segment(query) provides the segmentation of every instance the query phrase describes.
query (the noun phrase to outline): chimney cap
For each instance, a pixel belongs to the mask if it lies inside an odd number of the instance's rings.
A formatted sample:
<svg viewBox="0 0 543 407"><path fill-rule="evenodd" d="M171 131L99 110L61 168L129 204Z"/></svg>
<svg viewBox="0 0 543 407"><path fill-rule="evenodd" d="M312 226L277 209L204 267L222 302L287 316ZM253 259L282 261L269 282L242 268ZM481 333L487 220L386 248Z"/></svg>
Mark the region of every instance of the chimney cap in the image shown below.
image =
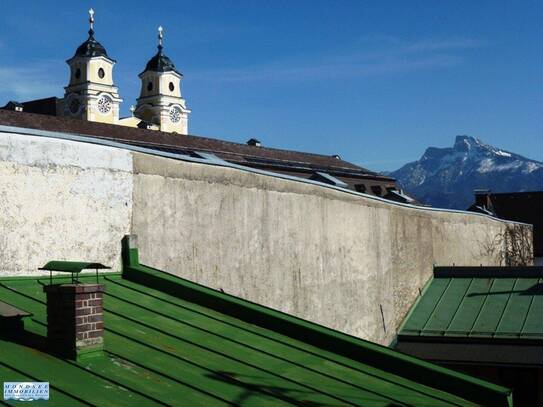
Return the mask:
<svg viewBox="0 0 543 407"><path fill-rule="evenodd" d="M96 272L96 279L98 284L98 269L110 269L111 267L106 266L100 263L92 262L70 261L49 261L48 263L38 269L39 270L45 270L50 272L50 282L52 285L52 271L59 272L71 273L72 283L79 283L78 276L81 271L87 269L94 269Z"/></svg>

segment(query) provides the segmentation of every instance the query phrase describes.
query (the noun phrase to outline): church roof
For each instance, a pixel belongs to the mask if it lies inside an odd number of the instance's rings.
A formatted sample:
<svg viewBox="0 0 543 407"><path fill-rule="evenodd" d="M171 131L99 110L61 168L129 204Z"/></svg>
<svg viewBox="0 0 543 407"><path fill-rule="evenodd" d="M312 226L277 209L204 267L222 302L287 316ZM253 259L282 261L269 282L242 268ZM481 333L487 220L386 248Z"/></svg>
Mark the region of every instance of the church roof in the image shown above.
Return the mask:
<svg viewBox="0 0 543 407"><path fill-rule="evenodd" d="M103 56L110 59L105 48L94 38L94 31L89 29L89 35L88 39L79 46L76 51L74 57L89 57L87 58Z"/></svg>
<svg viewBox="0 0 543 407"><path fill-rule="evenodd" d="M181 75L183 75L177 71L174 64L169 57L164 54L160 45L159 50L147 63L144 72L150 71L155 72L168 72L173 71Z"/></svg>

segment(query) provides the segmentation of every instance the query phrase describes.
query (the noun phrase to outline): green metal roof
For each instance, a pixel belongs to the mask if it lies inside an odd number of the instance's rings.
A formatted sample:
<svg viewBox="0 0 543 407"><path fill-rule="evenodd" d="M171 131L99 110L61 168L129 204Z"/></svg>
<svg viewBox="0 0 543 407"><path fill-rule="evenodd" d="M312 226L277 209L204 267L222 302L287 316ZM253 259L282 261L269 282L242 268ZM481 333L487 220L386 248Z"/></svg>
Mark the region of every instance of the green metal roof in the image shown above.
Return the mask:
<svg viewBox="0 0 543 407"><path fill-rule="evenodd" d="M106 285L107 293L104 298L105 355L76 362L51 356L45 347L46 323L46 305L42 285L49 282L49 278L0 278L0 298L33 313L34 317L25 321L26 336L16 339L0 339L0 378L5 381L49 381L51 390L49 405L207 405L266 405L297 404L337 406L350 405L390 406L395 405L437 406L444 405L474 405L487 401L494 405L511 405L510 390L413 358L391 350L178 278L139 264L135 248L129 253L125 254L124 274L112 273L100 276L100 282Z"/></svg>
<svg viewBox="0 0 543 407"><path fill-rule="evenodd" d="M412 310L399 332L399 336L486 338L543 340L543 268L482 268L456 267L454 268L436 268L431 282Z"/></svg>

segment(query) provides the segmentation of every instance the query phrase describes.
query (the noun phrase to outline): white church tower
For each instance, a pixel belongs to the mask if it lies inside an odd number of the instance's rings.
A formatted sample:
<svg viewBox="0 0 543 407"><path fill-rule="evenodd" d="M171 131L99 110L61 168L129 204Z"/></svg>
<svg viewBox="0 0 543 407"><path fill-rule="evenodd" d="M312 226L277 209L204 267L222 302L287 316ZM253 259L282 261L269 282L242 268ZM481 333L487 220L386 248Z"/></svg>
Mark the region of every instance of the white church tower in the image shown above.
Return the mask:
<svg viewBox="0 0 543 407"><path fill-rule="evenodd" d="M162 131L183 134L188 134L188 116L190 112L181 94L181 82L182 74L177 71L173 63L163 52L163 30L160 26L158 29L158 51L156 55L150 59L143 72L139 74L141 81L141 89L134 115L150 126L155 127Z"/></svg>
<svg viewBox="0 0 543 407"><path fill-rule="evenodd" d="M118 89L113 82L113 67L116 61L109 57L105 49L94 37L94 11L89 9L89 20L90 26L88 39L78 47L74 56L66 61L70 67L70 79L69 84L65 89L65 97L58 102L57 114L86 120L113 124L118 122L119 116L119 106L122 101L118 93Z"/></svg>

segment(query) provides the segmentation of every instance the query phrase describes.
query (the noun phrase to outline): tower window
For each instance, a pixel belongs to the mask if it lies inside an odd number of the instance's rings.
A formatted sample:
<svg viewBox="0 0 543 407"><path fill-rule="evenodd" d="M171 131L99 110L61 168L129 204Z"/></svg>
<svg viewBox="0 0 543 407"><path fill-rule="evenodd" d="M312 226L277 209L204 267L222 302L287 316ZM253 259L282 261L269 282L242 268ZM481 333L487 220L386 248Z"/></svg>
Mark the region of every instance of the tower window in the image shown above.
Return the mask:
<svg viewBox="0 0 543 407"><path fill-rule="evenodd" d="M148 82L147 89L147 91L152 91L153 87L153 83L152 82Z"/></svg>
<svg viewBox="0 0 543 407"><path fill-rule="evenodd" d="M80 79L81 75L81 69L79 68L77 68L74 75L76 79Z"/></svg>
<svg viewBox="0 0 543 407"><path fill-rule="evenodd" d="M169 85L169 89L172 93L174 91L175 87L172 81L171 83L170 81Z"/></svg>
<svg viewBox="0 0 543 407"><path fill-rule="evenodd" d="M103 68L99 68L98 73L99 78L102 79L103 79L105 75L105 70L104 72Z"/></svg>

